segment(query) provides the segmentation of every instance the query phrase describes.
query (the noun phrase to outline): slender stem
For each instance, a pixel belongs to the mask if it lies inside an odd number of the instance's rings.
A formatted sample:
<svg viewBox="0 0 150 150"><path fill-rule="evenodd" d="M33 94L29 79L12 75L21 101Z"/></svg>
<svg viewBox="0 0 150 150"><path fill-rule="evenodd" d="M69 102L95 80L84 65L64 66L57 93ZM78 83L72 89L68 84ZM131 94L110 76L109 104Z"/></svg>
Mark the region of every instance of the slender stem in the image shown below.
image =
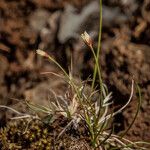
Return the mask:
<svg viewBox="0 0 150 150"><path fill-rule="evenodd" d="M69 80L71 85L72 85L74 89L77 94L78 98L82 105L81 97L79 92L76 86L68 74L58 62L49 55L47 56L49 60L53 62L62 70L64 74L68 79Z"/></svg>
<svg viewBox="0 0 150 150"><path fill-rule="evenodd" d="M99 56L101 47L101 43L102 29L102 0L99 1L100 3L99 7L100 5L100 11L98 12L100 12L99 16L100 14L99 25L100 25L99 28L99 33L98 40L97 53L97 60L99 60ZM93 89L95 84L96 76L98 68L99 67L95 64L93 77L92 88Z"/></svg>
<svg viewBox="0 0 150 150"><path fill-rule="evenodd" d="M97 66L98 75L99 79L100 93L100 99L99 97L100 106L102 107L103 102L102 101L103 98L102 95L103 97L102 92L103 84L101 76L101 72L98 60L93 48L94 47L90 47L91 50L93 54L95 61L95 66Z"/></svg>

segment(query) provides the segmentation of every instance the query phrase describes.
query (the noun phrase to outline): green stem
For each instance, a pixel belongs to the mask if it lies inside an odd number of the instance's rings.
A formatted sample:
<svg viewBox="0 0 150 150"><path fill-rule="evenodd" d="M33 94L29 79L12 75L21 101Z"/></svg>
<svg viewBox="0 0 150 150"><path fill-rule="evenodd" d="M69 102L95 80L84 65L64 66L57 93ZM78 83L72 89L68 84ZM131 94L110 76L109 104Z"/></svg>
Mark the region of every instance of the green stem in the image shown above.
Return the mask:
<svg viewBox="0 0 150 150"><path fill-rule="evenodd" d="M97 54L96 57L97 55L97 60L99 60L99 56L101 47L101 42L102 28L102 0L100 0L100 12L99 16L100 14L99 25L100 25L99 30L98 43L97 50ZM93 89L95 84L96 76L98 68L99 67L95 64L93 77L92 88Z"/></svg>
<svg viewBox="0 0 150 150"><path fill-rule="evenodd" d="M102 90L103 86L102 88L103 84L101 74L101 72L98 60L93 48L94 47L90 47L91 50L93 54L95 61L95 67L96 65L95 69L97 66L97 70L96 73L98 71L99 82L100 90L100 104L102 107Z"/></svg>
<svg viewBox="0 0 150 150"><path fill-rule="evenodd" d="M78 98L81 103L82 106L82 102L81 97L79 91L74 83L70 77L60 64L54 59L49 55L48 54L48 59L56 64L63 72L66 77L67 77L70 82L70 83L73 87L76 93Z"/></svg>
<svg viewBox="0 0 150 150"><path fill-rule="evenodd" d="M102 102L103 98L102 95L103 97L102 92L103 85L102 81L100 67L98 61L98 60L94 51L93 47L90 47L91 50L93 54L95 61L95 63L97 67L98 75L99 79L100 93L99 101L100 107L98 113L98 114L95 121L93 122L95 122L93 128L93 129L97 128L97 126L100 116L101 118L101 113L102 109L101 109L103 104L103 100Z"/></svg>

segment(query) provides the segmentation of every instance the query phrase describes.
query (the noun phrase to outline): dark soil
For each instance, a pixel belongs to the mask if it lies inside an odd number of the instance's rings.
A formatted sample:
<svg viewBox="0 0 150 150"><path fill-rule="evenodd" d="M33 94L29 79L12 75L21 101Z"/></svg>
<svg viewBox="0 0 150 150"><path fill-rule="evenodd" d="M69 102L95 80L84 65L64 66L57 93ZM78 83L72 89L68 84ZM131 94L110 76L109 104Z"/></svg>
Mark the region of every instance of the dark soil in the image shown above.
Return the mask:
<svg viewBox="0 0 150 150"><path fill-rule="evenodd" d="M80 19L82 10L86 8L90 2L90 0L74 0L70 1L64 0L57 1L53 0L23 0L19 1L13 0L0 0L0 104L11 106L17 105L18 100L12 100L12 98L21 100L26 98L31 99L38 99L39 95L35 95L33 94L37 89L42 92L41 97L44 98L43 94L42 89L50 86L60 94L65 90L65 86L62 81L48 75L42 75L39 73L46 71L53 71L59 74L59 70L51 63L36 56L35 50L39 48L43 49L56 58L57 61L67 70L70 63L70 57L73 53L74 65L74 75L83 77L81 79L86 79L93 71L94 62L91 54L87 47L85 47L79 36L84 30L91 32L95 41L97 40L98 22L98 13L93 15L80 24L82 25L74 31L79 34L77 38L72 32L73 35L69 36L69 30L64 30L65 28L62 20L63 16L67 10L68 4L76 8L76 16ZM114 19L111 19L110 14L104 15L101 58L100 62L102 66L102 71L104 82L108 85L109 90L113 92L113 98L117 107L123 105L128 99L130 93L131 81L132 76L139 84L142 92L142 105L138 116L133 126L126 136L132 140L139 140L150 141L150 59L150 18L149 20L150 11L149 7L150 3L148 0L141 1L135 0L131 1L129 0L125 3L121 0L104 0L104 7L110 8L110 12L114 13ZM136 107L138 102L138 98L136 92L135 93L133 100L126 110L115 118L116 126L115 131L119 132L127 128L133 118L136 111ZM5 126L8 118L7 113L0 109L0 126ZM94 44L96 48L96 42Z"/></svg>

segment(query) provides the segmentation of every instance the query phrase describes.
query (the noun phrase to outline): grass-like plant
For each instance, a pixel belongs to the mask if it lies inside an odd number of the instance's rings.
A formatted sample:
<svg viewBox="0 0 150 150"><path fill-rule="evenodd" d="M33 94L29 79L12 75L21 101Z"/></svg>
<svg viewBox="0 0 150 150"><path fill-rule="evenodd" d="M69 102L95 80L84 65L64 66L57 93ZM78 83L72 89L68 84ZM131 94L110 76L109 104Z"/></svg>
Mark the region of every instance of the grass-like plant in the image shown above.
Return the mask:
<svg viewBox="0 0 150 150"><path fill-rule="evenodd" d="M62 135L69 126L73 125L77 127L80 122L84 122L84 126L86 131L88 132L88 136L90 141L91 149L96 149L105 150L109 149L113 150L118 149L127 150L131 150L135 149L138 150L147 149L142 145L144 144L148 145L150 143L142 142L133 142L128 140L123 137L128 131L131 127L135 120L140 109L141 99L140 88L136 85L139 95L139 101L134 119L128 129L121 134L120 136L113 133L113 120L114 116L123 111L130 102L132 98L134 91L134 80L132 80L130 97L126 104L116 111L112 111L110 108L111 104L113 104L112 98L112 94L108 92L107 86L103 82L101 74L101 69L99 63L99 58L101 46L102 22L102 0L100 0L100 23L98 43L97 50L93 48L94 43L90 36L85 31L81 36L84 41L92 52L95 62L94 72L93 74L92 81L91 85L87 84L87 81L79 81L77 83L71 73L67 73L59 63L52 57L42 50L36 50L37 54L42 56L46 58L51 61L59 67L63 73L63 75L59 75L55 73L49 72L61 78L68 83L68 89L67 93L63 96L56 95L56 94L52 89L51 91L54 97L49 100L49 106L43 106L26 101L26 103L31 109L35 111L44 113L51 118L52 116L56 116L61 115L69 120L69 122L66 126L57 137L58 139ZM24 115L17 118L17 119L25 117ZM38 115L35 117L39 119ZM96 89L97 86L100 89ZM16 111L20 116L20 113ZM0 106L1 108L5 106ZM88 89L88 92L85 91Z"/></svg>
<svg viewBox="0 0 150 150"><path fill-rule="evenodd" d="M113 117L124 110L131 100L134 92L134 80L132 80L131 92L129 99L124 106L123 106L118 110L114 112L110 112L109 106L113 103L111 93L109 93L106 85L102 81L100 69L97 56L95 53L92 40L86 31L81 36L92 52L95 60L95 72L93 76L94 80L95 80L89 90L90 92L86 93L85 89L89 87L86 82L81 82L77 84L71 74L67 74L67 72L49 55L45 52L41 50L37 50L37 54L38 54L47 58L54 63L61 69L64 74L60 77L67 82L70 88L69 94L73 96L69 97L65 96L58 100L57 96L54 92L54 99L50 100L49 107L41 106L37 106L33 104L27 103L29 106L35 110L40 108L44 112L48 114L54 114L58 113L69 119L70 121L68 124L58 136L58 138L65 132L66 128L72 124L77 125L81 121L85 122L85 128L87 129L92 148L94 149L98 148L103 149L141 149L146 149L138 144L149 144L145 142L132 142L122 137L128 132L135 120L139 111L141 102L140 88L137 86L138 91L139 95L139 101L136 113L134 118L131 124L127 130L119 136L113 134L113 124L112 126ZM98 73L99 85L100 89L95 91L96 82L95 84L96 79L96 75Z"/></svg>

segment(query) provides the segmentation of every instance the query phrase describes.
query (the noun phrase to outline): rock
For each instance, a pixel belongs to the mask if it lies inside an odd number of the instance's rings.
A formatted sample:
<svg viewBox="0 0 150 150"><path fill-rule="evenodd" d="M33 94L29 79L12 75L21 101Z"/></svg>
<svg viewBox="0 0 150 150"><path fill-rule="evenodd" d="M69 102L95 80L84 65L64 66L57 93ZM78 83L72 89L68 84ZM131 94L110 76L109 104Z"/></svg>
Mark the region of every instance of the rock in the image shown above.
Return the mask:
<svg viewBox="0 0 150 150"><path fill-rule="evenodd" d="M48 49L50 46L51 50L54 45L55 45L54 42L57 35L55 34L57 34L58 26L58 22L60 17L61 11L56 11L47 18L47 22L45 23L47 23L47 27L42 28L41 33L40 31L41 43L39 44L39 48L42 49Z"/></svg>
<svg viewBox="0 0 150 150"><path fill-rule="evenodd" d="M150 14L150 7L149 9L150 1L149 0L145 0L143 3L142 10L142 15L145 20L150 23L150 16L149 18Z"/></svg>
<svg viewBox="0 0 150 150"><path fill-rule="evenodd" d="M98 31L99 15L99 5L98 1L94 1L96 0L93 1L85 6L80 13L77 13L77 11L75 7L69 4L65 6L65 10L61 17L60 24L60 28L58 34L58 38L61 43L65 43L68 40L74 38L72 39L77 39L79 38L81 33L85 31L83 30L87 30L92 33L96 23L97 21L96 30L97 31ZM127 22L127 17L120 12L120 9L116 8L110 8L106 6L103 6L103 25L106 26L111 26L115 24L117 24L124 23L126 20ZM91 21L92 19L92 23Z"/></svg>
<svg viewBox="0 0 150 150"><path fill-rule="evenodd" d="M89 19L89 16L92 14L94 14L98 12L99 10L98 2L97 1L93 1L93 2L89 4L84 8L82 9L81 13L76 13L76 8L71 5L66 5L65 10L61 18L60 24L60 28L58 34L58 38L61 43L65 43L68 39L73 38L77 38L79 37L79 33L77 33L80 29L82 24L86 22L87 19Z"/></svg>
<svg viewBox="0 0 150 150"><path fill-rule="evenodd" d="M39 32L45 27L46 27L47 20L50 15L50 14L47 10L41 9L37 9L32 15L31 13L30 21L30 25L32 29L38 32Z"/></svg>

